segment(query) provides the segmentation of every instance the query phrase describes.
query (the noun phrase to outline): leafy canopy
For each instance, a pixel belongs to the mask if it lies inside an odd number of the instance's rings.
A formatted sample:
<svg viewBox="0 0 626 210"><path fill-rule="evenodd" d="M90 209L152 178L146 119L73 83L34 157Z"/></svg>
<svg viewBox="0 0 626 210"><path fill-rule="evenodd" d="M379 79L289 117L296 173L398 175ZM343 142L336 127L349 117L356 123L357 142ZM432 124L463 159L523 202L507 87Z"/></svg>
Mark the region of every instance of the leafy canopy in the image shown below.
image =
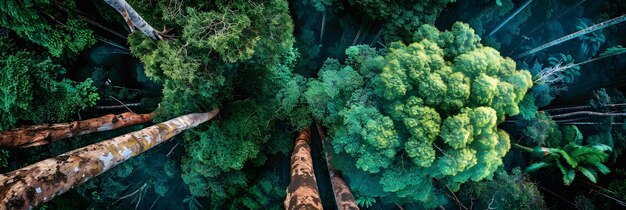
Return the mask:
<svg viewBox="0 0 626 210"><path fill-rule="evenodd" d="M329 128L336 167L343 171L355 193L363 197L378 197L385 202L420 202L427 207L439 206L445 197L437 188L443 185L457 191L461 183L489 178L502 163L501 159L510 147L508 134L497 128L497 124L503 121L505 117L519 113L518 104L532 85L530 72L515 69L515 62L509 58L502 58L497 50L479 44L480 39L467 24L455 23L451 31L441 32L429 25L423 25L413 35L415 42L408 45L397 42L390 45L386 52L378 51L367 46L354 46L346 50L347 59L344 64L332 59L327 60L319 72L317 80L312 80L304 94L313 116Z"/></svg>
<svg viewBox="0 0 626 210"><path fill-rule="evenodd" d="M46 0L21 1L17 0L7 0L0 3L0 26L8 28L16 32L21 38L29 40L48 49L52 56L57 57L65 54L72 55L77 55L84 49L95 43L95 38L92 31L88 28L86 24L73 14L61 8L64 7L71 10L76 8L76 2L69 0L54 1Z"/></svg>
<svg viewBox="0 0 626 210"><path fill-rule="evenodd" d="M35 53L25 49L17 50L13 40L8 37L0 37L0 46L3 50L0 55L0 131L15 127L18 122L27 122L37 124L44 123L63 122L78 111L94 105L99 98L90 78L83 82L76 82L63 77L66 69L55 63L44 54Z"/></svg>

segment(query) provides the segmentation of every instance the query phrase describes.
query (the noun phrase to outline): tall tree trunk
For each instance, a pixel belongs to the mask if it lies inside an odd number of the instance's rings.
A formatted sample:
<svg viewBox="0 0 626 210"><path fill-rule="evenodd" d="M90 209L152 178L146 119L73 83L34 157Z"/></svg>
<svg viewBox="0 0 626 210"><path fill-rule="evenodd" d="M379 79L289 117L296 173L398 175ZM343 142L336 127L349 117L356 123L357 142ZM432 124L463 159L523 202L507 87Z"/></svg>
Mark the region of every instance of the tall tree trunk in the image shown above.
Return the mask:
<svg viewBox="0 0 626 210"><path fill-rule="evenodd" d="M132 32L134 27L138 28L141 31L149 37L156 40L170 39L174 37L167 34L167 31L160 32L156 30L149 24L124 0L103 0L108 4L115 9L123 16Z"/></svg>
<svg viewBox="0 0 626 210"><path fill-rule="evenodd" d="M626 113L608 113L589 111L576 111L578 112L574 112L562 114L553 115L549 116L553 119L558 118L564 118L568 117L581 115L598 116L626 116Z"/></svg>
<svg viewBox="0 0 626 210"><path fill-rule="evenodd" d="M349 187L345 182L342 177L341 172L336 170L332 165L331 162L332 159L329 152L325 148L325 142L326 132L324 128L318 124L317 128L324 150L329 175L331 182L332 187L335 198L336 205L338 210L358 210L359 208L355 201L354 197Z"/></svg>
<svg viewBox="0 0 626 210"><path fill-rule="evenodd" d="M326 16L326 11L325 13L324 11L323 16L321 24L320 36L319 41L320 44L323 44L323 37L325 28Z"/></svg>
<svg viewBox="0 0 626 210"><path fill-rule="evenodd" d="M23 148L48 144L55 141L66 138L97 132L113 130L120 128L144 123L152 121L153 117L153 113L143 114L138 114L130 112L126 112L118 115L111 114L96 118L66 123L36 125L0 132L0 147L16 148L17 147Z"/></svg>
<svg viewBox="0 0 626 210"><path fill-rule="evenodd" d="M284 203L285 209L289 210L298 209L323 209L314 172L311 155L311 150L309 145L311 141L310 136L310 130L308 127L302 131L296 139L295 142L294 150L291 157L291 178L289 186L287 188L287 195Z"/></svg>
<svg viewBox="0 0 626 210"><path fill-rule="evenodd" d="M118 109L128 107L135 107L142 106L142 103L125 103L122 105L106 105L96 106L93 108L98 109Z"/></svg>
<svg viewBox="0 0 626 210"><path fill-rule="evenodd" d="M192 128L212 118L220 111L216 109L206 113L195 113L182 116L149 127L135 132L130 133L71 151L53 158L47 159L17 170L0 175L0 210L15 209L29 209L49 200L77 186L127 160L142 153L167 140L187 129Z"/></svg>
<svg viewBox="0 0 626 210"><path fill-rule="evenodd" d="M573 33L567 35L557 39L549 42L520 54L513 57L513 59L517 60L524 57L553 46L572 39L577 38L583 35L594 32L594 31L601 30L607 27L626 21L626 14L617 17L591 26Z"/></svg>
<svg viewBox="0 0 626 210"><path fill-rule="evenodd" d="M589 109L594 108L590 105L583 105L579 106L573 106L556 108L552 108L540 110L540 111L553 112L567 111L580 110ZM626 103L619 103L617 104L607 104L603 105L600 107L598 108L611 108L623 106L626 106Z"/></svg>

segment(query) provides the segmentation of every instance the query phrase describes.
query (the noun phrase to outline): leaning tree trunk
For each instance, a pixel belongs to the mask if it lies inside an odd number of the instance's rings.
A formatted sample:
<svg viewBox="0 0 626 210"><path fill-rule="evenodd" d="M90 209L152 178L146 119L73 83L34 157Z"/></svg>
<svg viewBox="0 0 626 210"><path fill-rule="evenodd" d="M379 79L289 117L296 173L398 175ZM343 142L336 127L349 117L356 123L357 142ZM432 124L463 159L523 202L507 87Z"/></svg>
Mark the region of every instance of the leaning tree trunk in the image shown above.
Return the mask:
<svg viewBox="0 0 626 210"><path fill-rule="evenodd" d="M31 209L75 187L125 161L144 152L186 130L207 121L219 113L219 108L206 113L195 113L182 116L149 127L135 132L130 133L68 152L53 158L47 159L14 171L0 175L0 210L15 209Z"/></svg>
<svg viewBox="0 0 626 210"><path fill-rule="evenodd" d="M135 26L137 28L149 37L156 40L170 39L173 38L171 35L167 35L167 31L160 32L156 30L149 24L124 0L103 0L108 4L115 9L123 16L127 23L131 31L132 31Z"/></svg>
<svg viewBox="0 0 626 210"><path fill-rule="evenodd" d="M0 147L16 148L17 147L23 148L48 144L55 141L66 138L97 132L113 130L120 128L144 123L152 121L153 118L152 113L144 114L138 114L130 112L126 112L118 115L110 114L101 117L67 123L36 125L0 132Z"/></svg>
<svg viewBox="0 0 626 210"><path fill-rule="evenodd" d="M335 198L336 205L338 210L358 210L359 208L355 201L354 197L349 187L343 179L340 171L338 171L332 166L330 153L325 149L324 150L328 171L331 182L332 187ZM317 127L320 138L322 143L322 147L324 148L325 142L326 132L324 128L318 124Z"/></svg>
<svg viewBox="0 0 626 210"><path fill-rule="evenodd" d="M310 128L305 128L296 139L293 153L291 157L291 178L289 186L287 188L287 195L284 203L285 209L289 210L298 209L323 209L315 176L312 162L310 145Z"/></svg>

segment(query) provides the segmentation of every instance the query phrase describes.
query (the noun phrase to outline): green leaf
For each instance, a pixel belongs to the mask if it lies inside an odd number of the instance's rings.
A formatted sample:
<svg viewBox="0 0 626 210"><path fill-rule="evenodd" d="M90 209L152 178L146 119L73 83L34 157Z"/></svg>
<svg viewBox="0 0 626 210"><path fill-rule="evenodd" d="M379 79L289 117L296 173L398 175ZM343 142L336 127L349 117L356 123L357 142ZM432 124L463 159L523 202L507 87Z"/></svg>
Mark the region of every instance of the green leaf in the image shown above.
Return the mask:
<svg viewBox="0 0 626 210"><path fill-rule="evenodd" d="M611 171L608 167L601 163L597 163L594 165L598 170L599 172L603 174L607 174L611 172Z"/></svg>
<svg viewBox="0 0 626 210"><path fill-rule="evenodd" d="M534 163L529 166L525 169L525 171L531 173L529 172L533 172L541 168L551 165L552 164L549 164L545 162L536 162L538 163Z"/></svg>
<svg viewBox="0 0 626 210"><path fill-rule="evenodd" d="M584 167L580 167L577 169L591 181L594 183L597 183L597 175L593 169L588 169Z"/></svg>
<svg viewBox="0 0 626 210"><path fill-rule="evenodd" d="M562 150L559 150L557 151L561 156L572 168L576 168L578 165L578 161L577 161L571 157L570 156L568 153Z"/></svg>
<svg viewBox="0 0 626 210"><path fill-rule="evenodd" d="M575 174L575 170L569 170L568 172L563 178L565 185L570 186L573 181L575 177L576 173Z"/></svg>
<svg viewBox="0 0 626 210"><path fill-rule="evenodd" d="M603 144L595 144L591 147L597 149L603 152L608 152L606 151L612 152L613 148L607 145Z"/></svg>

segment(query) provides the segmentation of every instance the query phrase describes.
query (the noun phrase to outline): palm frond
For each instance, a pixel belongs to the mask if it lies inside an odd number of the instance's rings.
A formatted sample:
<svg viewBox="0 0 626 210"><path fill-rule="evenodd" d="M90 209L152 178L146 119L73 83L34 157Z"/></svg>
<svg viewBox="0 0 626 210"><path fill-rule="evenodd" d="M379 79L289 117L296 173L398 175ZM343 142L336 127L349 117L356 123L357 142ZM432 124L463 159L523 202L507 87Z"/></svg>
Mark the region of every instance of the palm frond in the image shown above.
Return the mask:
<svg viewBox="0 0 626 210"><path fill-rule="evenodd" d="M592 147L588 147L572 144L576 146L569 152L570 156L578 162L582 164L593 165L595 165L595 163L599 163L604 162L608 160L608 154L604 153L602 150Z"/></svg>
<svg viewBox="0 0 626 210"><path fill-rule="evenodd" d="M596 183L597 183L597 174L594 170L590 168L586 168L581 166L581 167L578 168L579 171L588 178L591 182Z"/></svg>
<svg viewBox="0 0 626 210"><path fill-rule="evenodd" d="M610 173L611 170L608 167L601 163L597 163L594 165L598 170L599 172L603 174L607 174Z"/></svg>
<svg viewBox="0 0 626 210"><path fill-rule="evenodd" d="M558 154L560 154L563 159L573 168L576 168L578 165L578 160L569 155L566 151L562 150L558 150Z"/></svg>
<svg viewBox="0 0 626 210"><path fill-rule="evenodd" d="M536 162L538 163L534 163L529 166L525 169L525 171L530 173L531 172L537 171L539 169L545 167L552 165L551 164L544 162Z"/></svg>

